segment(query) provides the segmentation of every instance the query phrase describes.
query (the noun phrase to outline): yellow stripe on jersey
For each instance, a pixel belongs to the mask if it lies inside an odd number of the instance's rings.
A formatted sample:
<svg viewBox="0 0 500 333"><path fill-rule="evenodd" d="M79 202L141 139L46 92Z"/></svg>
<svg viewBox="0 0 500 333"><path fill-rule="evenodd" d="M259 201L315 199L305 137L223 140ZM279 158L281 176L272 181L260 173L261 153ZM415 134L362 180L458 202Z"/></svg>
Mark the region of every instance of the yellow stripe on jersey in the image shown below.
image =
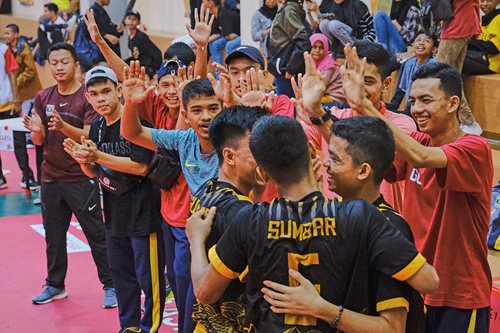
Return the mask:
<svg viewBox="0 0 500 333"><path fill-rule="evenodd" d="M376 311L379 312L392 309L399 308L405 308L408 313L409 309L409 301L402 297L398 297L378 302L377 301L376 307Z"/></svg>
<svg viewBox="0 0 500 333"><path fill-rule="evenodd" d="M472 311L470 320L468 328L467 333L473 333L475 332L476 324L477 309L473 309Z"/></svg>
<svg viewBox="0 0 500 333"><path fill-rule="evenodd" d="M219 191L222 191L229 192L231 194L235 196L241 201L247 201L251 203L253 203L253 201L247 196L239 194L237 192L230 188L224 188Z"/></svg>
<svg viewBox="0 0 500 333"><path fill-rule="evenodd" d="M247 266L243 272L239 275L239 279L242 283L246 283L246 279L249 272L249 267Z"/></svg>
<svg viewBox="0 0 500 333"><path fill-rule="evenodd" d="M157 332L161 323L160 302L160 285L159 280L158 257L158 246L157 233L155 232L149 235L150 247L150 265L152 285L153 302L152 317L152 326L150 332L154 333Z"/></svg>
<svg viewBox="0 0 500 333"><path fill-rule="evenodd" d="M224 277L230 279L234 279L238 278L240 274L233 271L226 266L219 257L216 251L216 245L215 245L209 250L208 257L210 262L216 271Z"/></svg>
<svg viewBox="0 0 500 333"><path fill-rule="evenodd" d="M392 276L394 278L401 281L405 281L411 277L426 263L426 260L419 252L416 257L404 268L403 269Z"/></svg>

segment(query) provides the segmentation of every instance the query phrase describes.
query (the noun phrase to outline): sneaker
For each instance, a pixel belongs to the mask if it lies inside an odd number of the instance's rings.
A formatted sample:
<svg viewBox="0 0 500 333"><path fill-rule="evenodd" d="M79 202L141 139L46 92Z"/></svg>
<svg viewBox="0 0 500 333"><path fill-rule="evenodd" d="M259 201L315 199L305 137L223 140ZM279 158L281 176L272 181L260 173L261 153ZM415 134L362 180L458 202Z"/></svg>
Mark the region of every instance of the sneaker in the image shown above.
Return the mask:
<svg viewBox="0 0 500 333"><path fill-rule="evenodd" d="M103 302L102 304L103 308L112 308L117 307L117 301L115 288L104 288L104 297Z"/></svg>
<svg viewBox="0 0 500 333"><path fill-rule="evenodd" d="M137 329L129 327L124 327L126 328L122 328L117 332L120 333L138 333L143 332L141 328L137 328Z"/></svg>
<svg viewBox="0 0 500 333"><path fill-rule="evenodd" d="M481 135L483 131L480 125L476 122L473 123L469 125L461 124L460 125L460 129L464 132L468 134L472 134Z"/></svg>
<svg viewBox="0 0 500 333"><path fill-rule="evenodd" d="M35 205L37 205L41 204L41 199L42 198L38 197L36 198L31 202Z"/></svg>
<svg viewBox="0 0 500 333"><path fill-rule="evenodd" d="M0 189L4 189L8 187L7 182L5 178L0 178Z"/></svg>
<svg viewBox="0 0 500 333"><path fill-rule="evenodd" d="M30 190L34 191L38 189L38 185L34 179L30 179L29 182L29 184ZM23 179L20 184L21 188L22 188L26 189L27 187L26 181Z"/></svg>
<svg viewBox="0 0 500 333"><path fill-rule="evenodd" d="M68 292L64 289L60 289L50 286L46 286L46 289L39 294L34 297L33 296L32 302L35 304L44 304L52 302L54 300L62 299L68 297Z"/></svg>

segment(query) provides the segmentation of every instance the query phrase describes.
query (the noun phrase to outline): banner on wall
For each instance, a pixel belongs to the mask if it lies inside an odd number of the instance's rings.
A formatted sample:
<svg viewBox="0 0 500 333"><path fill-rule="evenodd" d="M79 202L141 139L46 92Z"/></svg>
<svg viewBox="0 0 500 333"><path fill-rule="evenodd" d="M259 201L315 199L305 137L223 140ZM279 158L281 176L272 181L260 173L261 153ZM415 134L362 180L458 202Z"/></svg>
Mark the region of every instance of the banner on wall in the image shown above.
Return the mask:
<svg viewBox="0 0 500 333"><path fill-rule="evenodd" d="M34 2L33 4L33 0L19 0L20 4L24 6L33 6Z"/></svg>

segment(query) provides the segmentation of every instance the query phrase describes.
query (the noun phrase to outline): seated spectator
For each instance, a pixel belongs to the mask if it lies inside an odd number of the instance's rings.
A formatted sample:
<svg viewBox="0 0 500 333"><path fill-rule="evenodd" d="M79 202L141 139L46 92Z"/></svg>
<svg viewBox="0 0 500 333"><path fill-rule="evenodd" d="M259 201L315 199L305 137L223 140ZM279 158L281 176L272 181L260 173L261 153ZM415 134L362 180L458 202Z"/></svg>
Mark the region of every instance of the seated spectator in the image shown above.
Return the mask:
<svg viewBox="0 0 500 333"><path fill-rule="evenodd" d="M400 69L400 74L398 84L394 95L390 103L386 105L386 108L394 112L398 111L398 109L404 96L406 95L405 103L405 107L402 112L410 116L410 98L409 94L413 81L413 75L422 67L426 64L435 61L434 53L436 53L438 46L438 41L436 37L428 32L420 31L417 35L413 44L413 51L415 56L403 63L402 67Z"/></svg>
<svg viewBox="0 0 500 333"><path fill-rule="evenodd" d="M193 50L190 46L185 43L181 42L177 42L172 44L171 44L169 48L165 51L164 56L164 60L178 60L185 64L189 67L190 66L195 66L196 56Z"/></svg>
<svg viewBox="0 0 500 333"><path fill-rule="evenodd" d="M259 42L262 50L264 54L267 54L265 46L265 39L269 34L272 23L276 15L278 9L276 0L264 0L264 2L260 9L255 12L252 17L251 28L252 38L255 42Z"/></svg>
<svg viewBox="0 0 500 333"><path fill-rule="evenodd" d="M377 37L378 42L386 49L391 57L395 58L397 53L406 51L408 46L413 42L416 36L418 25L419 5L417 0L393 0L389 17L385 12L381 11L376 12L373 19L374 23L374 27Z"/></svg>
<svg viewBox="0 0 500 333"><path fill-rule="evenodd" d="M209 48L213 62L221 64L223 63L223 57L222 52L225 48L227 54L229 54L240 45L240 18L239 13L230 10L223 6L221 0L205 0L207 3L203 5L210 10L211 14L215 16L221 33L221 35L218 39L214 40L209 43Z"/></svg>
<svg viewBox="0 0 500 333"><path fill-rule="evenodd" d="M276 93L279 95L283 94L293 98L294 95L290 80L294 76L304 71L304 64L303 53L310 50L311 46L308 37L304 23L306 14L303 8L303 0L286 0L278 11L271 28L270 36L267 43L267 49L269 62L268 69L275 77L276 87Z"/></svg>
<svg viewBox="0 0 500 333"><path fill-rule="evenodd" d="M125 24L130 31L128 42L128 46L132 55L128 62L131 60L139 60L144 67L151 69L153 73L158 70L162 62L162 55L160 50L149 38L146 34L137 28L141 23L141 16L138 11L131 9L126 12Z"/></svg>
<svg viewBox="0 0 500 333"><path fill-rule="evenodd" d="M344 45L348 43L352 44L357 40L375 41L376 36L373 24L373 18L369 11L368 7L360 0L336 0L331 2L332 4L330 8L331 12L334 16L333 20L324 19L320 21L319 25L321 32L327 36L329 40L333 42L337 40L341 42ZM319 16L319 7L316 12ZM339 43L334 43L335 47Z"/></svg>
<svg viewBox="0 0 500 333"><path fill-rule="evenodd" d="M319 73L325 78L326 90L322 102L331 102L336 101L342 104L348 103L345 98L339 66L331 57L329 53L329 46L327 37L319 32L310 36L311 48L311 55L315 63Z"/></svg>
<svg viewBox="0 0 500 333"><path fill-rule="evenodd" d="M66 33L67 24L58 14L58 6L53 3L49 3L44 5L43 21L40 25L37 33L38 37L39 49L39 59L42 64L47 58L47 51L50 46L56 43L64 41Z"/></svg>
<svg viewBox="0 0 500 333"><path fill-rule="evenodd" d="M466 75L476 75L496 73L500 73L500 9L496 9L500 0L483 0L480 5L481 9L485 15L481 19L481 34L469 41L466 55L463 66L462 73Z"/></svg>

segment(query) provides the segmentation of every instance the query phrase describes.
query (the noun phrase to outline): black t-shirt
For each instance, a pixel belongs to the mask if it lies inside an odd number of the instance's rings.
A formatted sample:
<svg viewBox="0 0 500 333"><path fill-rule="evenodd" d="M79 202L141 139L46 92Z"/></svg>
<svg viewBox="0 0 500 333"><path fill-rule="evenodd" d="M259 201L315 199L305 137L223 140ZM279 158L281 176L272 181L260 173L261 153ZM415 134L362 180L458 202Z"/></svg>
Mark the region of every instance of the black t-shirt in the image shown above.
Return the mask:
<svg viewBox="0 0 500 333"><path fill-rule="evenodd" d="M261 292L263 281L267 279L286 285L296 283L289 280L288 269L293 268L298 270L315 285L324 299L335 304L341 304L346 308L357 312L366 313L369 307L369 284L371 268L400 280L406 280L418 271L426 261L404 236L387 222L386 217L371 204L363 200L350 200L342 202L326 198L319 192L312 192L297 203L283 198L274 200L270 204L262 203L243 208L217 244L209 253L210 262L219 273L227 278L235 278L245 273L248 264L246 291L248 303L245 320L250 332L255 330L259 332L307 332L311 330L331 332L329 324L313 317L276 314L271 311Z"/></svg>
<svg viewBox="0 0 500 333"><path fill-rule="evenodd" d="M227 36L233 33L239 36L240 34L240 15L236 12L220 6L219 10L217 20L221 32L223 36Z"/></svg>
<svg viewBox="0 0 500 333"><path fill-rule="evenodd" d="M117 195L108 190L102 179L99 179L103 193L104 214L107 231L114 237L135 237L144 236L160 230L162 221L160 210L160 196L159 189L147 178L115 171L109 170L116 177L130 182L130 189L121 195ZM111 155L123 157L129 157L132 161L149 164L154 154L152 151L129 142L120 135L120 127L121 119L108 126L102 117L91 123L89 139L96 143L98 150ZM142 125L149 126L144 121Z"/></svg>
<svg viewBox="0 0 500 333"><path fill-rule="evenodd" d="M368 314L375 315L381 311L393 308L400 307L402 302L406 306L408 311L406 323L406 333L420 333L424 332L425 315L424 308L424 301L422 295L405 282L400 282L379 272L376 278L370 281L374 298L376 303L375 308L371 308ZM414 245L414 236L408 224L400 214L398 213L380 196L373 204L385 215L392 226L396 228Z"/></svg>
<svg viewBox="0 0 500 333"><path fill-rule="evenodd" d="M201 209L209 209L214 206L217 207L216 215L213 224L212 229L206 244L207 250L216 244L233 221L233 217L243 208L252 204L251 200L246 196L242 195L240 191L229 183L212 179L201 186L192 198L190 210L191 214ZM207 305L196 303L193 310L193 319L204 326L204 331L208 333L231 332L243 332L243 323L245 304L245 285L238 280L234 280L227 288L219 301L215 304Z"/></svg>
<svg viewBox="0 0 500 333"><path fill-rule="evenodd" d="M128 46L131 52L133 60L140 60L141 66L150 67L155 73L160 68L162 61L162 54L160 50L150 39L143 31L137 30L133 38L129 38L128 42Z"/></svg>

